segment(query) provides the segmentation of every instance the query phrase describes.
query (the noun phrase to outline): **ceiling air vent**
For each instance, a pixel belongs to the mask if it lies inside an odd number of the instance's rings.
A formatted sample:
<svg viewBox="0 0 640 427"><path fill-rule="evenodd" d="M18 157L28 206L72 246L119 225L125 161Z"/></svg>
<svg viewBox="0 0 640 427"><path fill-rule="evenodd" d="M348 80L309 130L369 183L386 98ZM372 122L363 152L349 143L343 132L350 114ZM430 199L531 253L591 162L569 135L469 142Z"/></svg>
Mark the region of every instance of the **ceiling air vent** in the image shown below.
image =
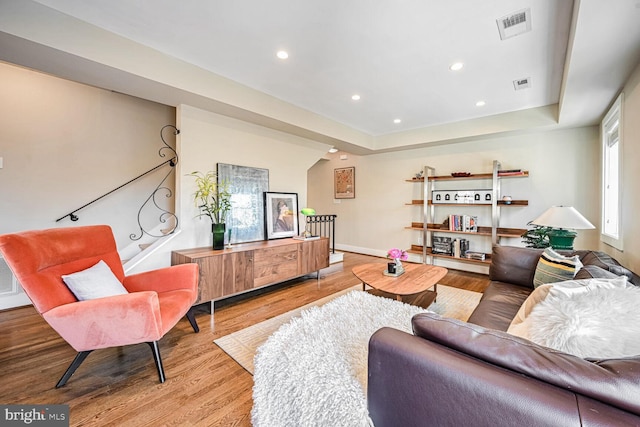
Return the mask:
<svg viewBox="0 0 640 427"><path fill-rule="evenodd" d="M513 81L513 84L516 91L519 90L529 88L531 87L531 80L528 76L527 78L518 79Z"/></svg>
<svg viewBox="0 0 640 427"><path fill-rule="evenodd" d="M531 30L531 16L530 9L528 8L509 15L504 16L496 20L501 38L502 40L522 34Z"/></svg>

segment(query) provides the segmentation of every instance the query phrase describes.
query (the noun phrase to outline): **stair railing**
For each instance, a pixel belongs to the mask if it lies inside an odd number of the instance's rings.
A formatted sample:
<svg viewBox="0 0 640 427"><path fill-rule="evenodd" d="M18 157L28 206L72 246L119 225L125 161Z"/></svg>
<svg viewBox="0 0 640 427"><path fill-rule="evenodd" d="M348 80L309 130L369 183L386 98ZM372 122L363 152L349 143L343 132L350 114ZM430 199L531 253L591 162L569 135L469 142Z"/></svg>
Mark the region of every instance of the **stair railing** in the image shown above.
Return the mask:
<svg viewBox="0 0 640 427"><path fill-rule="evenodd" d="M305 216L307 229L313 235L317 235L330 238L330 249L331 253L335 253L335 220L338 215L332 214L328 215L311 215Z"/></svg>
<svg viewBox="0 0 640 427"><path fill-rule="evenodd" d="M173 125L166 125L160 129L160 137L164 146L158 150L158 155L163 158L166 157L164 150L170 150L172 157L165 161L132 179L57 219L56 223L68 217L72 221L78 221L79 217L76 213L111 194L134 182L168 164L171 168L156 187L141 205L138 211L137 218L138 225L140 229L138 233L133 233L129 236L131 240L139 240L145 234L154 237L162 237L167 234L171 234L178 228L178 219L175 214L164 209L159 206L156 200L156 196L164 191L166 199L174 195L169 187L163 186L166 180L174 170L178 162L178 156L176 151L168 144L164 138L163 132L168 128L173 128L173 135L177 135L181 132ZM145 206L151 202L160 211L159 220L161 223L165 223L170 219L174 220L173 226L162 235L155 235L145 230L141 223L141 214Z"/></svg>

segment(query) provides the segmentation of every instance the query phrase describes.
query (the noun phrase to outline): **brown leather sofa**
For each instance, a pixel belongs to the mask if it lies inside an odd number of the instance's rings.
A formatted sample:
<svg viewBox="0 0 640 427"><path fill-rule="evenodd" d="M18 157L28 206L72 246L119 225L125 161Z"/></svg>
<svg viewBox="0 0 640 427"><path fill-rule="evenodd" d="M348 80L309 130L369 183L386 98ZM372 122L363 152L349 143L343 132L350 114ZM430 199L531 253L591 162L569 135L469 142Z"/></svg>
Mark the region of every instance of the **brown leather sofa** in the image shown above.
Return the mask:
<svg viewBox="0 0 640 427"><path fill-rule="evenodd" d="M467 322L444 318L432 313L419 314L412 319L414 335L385 327L373 335L369 344L368 403L370 415L376 427L399 426L640 426L640 357L610 360L587 360L543 347L505 332L522 303L533 289L533 277L541 250L536 249L495 246L490 271L491 282L480 303ZM627 276L630 282L640 286L640 278L603 252L577 251L564 254L578 254L584 265L575 278Z"/></svg>

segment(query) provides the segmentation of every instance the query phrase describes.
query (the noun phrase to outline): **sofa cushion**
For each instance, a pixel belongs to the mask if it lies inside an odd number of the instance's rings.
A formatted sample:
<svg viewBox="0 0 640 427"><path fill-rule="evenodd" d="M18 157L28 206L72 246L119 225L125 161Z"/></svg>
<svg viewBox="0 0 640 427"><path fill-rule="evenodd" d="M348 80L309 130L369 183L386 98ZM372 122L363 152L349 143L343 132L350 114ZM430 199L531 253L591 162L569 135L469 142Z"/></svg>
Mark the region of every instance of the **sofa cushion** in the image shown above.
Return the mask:
<svg viewBox="0 0 640 427"><path fill-rule="evenodd" d="M546 248L541 255L536 267L533 282L535 288L543 284L552 283L573 279L577 272L582 266L578 256L566 257L558 253L551 248Z"/></svg>
<svg viewBox="0 0 640 427"><path fill-rule="evenodd" d="M485 327L503 331L506 331L514 317L523 303L531 293L532 289L501 282L492 281L484 292L480 302L468 320L468 322L477 324Z"/></svg>
<svg viewBox="0 0 640 427"><path fill-rule="evenodd" d="M452 319L442 317L434 313L424 313L413 316L412 323L415 335L498 366L583 395L634 413L640 412L640 401L637 397L640 393L640 371L638 367L638 357L633 358L590 361L568 354L549 349L513 335Z"/></svg>
<svg viewBox="0 0 640 427"><path fill-rule="evenodd" d="M528 288L533 289L533 281L534 273L543 249L528 248L494 245L492 251L491 262L489 272L489 276L490 280L508 283Z"/></svg>

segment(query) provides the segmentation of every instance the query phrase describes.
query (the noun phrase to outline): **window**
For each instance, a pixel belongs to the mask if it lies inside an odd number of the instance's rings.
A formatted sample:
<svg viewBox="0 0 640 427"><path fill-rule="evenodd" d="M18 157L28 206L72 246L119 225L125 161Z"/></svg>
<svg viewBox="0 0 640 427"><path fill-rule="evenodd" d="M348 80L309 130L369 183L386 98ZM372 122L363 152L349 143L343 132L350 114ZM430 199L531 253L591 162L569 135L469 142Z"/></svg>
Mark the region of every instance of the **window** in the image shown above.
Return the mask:
<svg viewBox="0 0 640 427"><path fill-rule="evenodd" d="M603 154L602 181L602 210L601 241L623 251L621 227L621 189L620 185L622 173L622 93L616 100L603 120L601 125Z"/></svg>

